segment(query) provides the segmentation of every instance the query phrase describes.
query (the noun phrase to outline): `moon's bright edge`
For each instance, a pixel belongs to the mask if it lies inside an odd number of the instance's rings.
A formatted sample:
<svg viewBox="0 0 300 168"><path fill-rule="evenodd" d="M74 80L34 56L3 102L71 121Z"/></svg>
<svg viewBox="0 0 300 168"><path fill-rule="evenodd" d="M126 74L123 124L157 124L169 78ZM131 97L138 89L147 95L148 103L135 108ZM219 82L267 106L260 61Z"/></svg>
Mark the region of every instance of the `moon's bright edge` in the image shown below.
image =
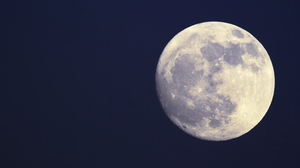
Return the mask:
<svg viewBox="0 0 300 168"><path fill-rule="evenodd" d="M172 38L163 51L159 60L156 73L156 84L158 96L164 110L173 123L187 133L200 139L218 141L236 138L248 132L260 122L268 110L273 97L275 84L274 71L269 55L260 42L248 32L241 28L231 24L222 22L205 22L203 23L194 25L185 29Z"/></svg>

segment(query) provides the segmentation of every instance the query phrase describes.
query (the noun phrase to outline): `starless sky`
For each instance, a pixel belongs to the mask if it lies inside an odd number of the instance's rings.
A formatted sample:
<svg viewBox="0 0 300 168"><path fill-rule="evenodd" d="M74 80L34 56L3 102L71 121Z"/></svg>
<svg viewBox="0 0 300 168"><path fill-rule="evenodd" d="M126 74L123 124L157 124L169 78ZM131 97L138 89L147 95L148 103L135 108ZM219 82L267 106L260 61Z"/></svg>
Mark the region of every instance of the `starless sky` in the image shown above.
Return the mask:
<svg viewBox="0 0 300 168"><path fill-rule="evenodd" d="M11 168L27 167L34 168L78 168L86 167L97 168L134 167L139 168L170 167L174 168L181 167L195 168L204 167L250 167L259 166L300 167L300 138L299 75L300 1L262 1L258 0L250 1L155 1L102 1L96 0L76 1L22 1L0 2L0 94L1 98L0 107L0 168ZM204 21L221 21L234 24L248 31L260 41L268 52L273 63L275 74L275 95L269 111L263 119L253 130L239 138L223 142L211 142L199 140L184 133L166 117L156 95L155 82L156 66L161 52L172 37L185 28Z"/></svg>

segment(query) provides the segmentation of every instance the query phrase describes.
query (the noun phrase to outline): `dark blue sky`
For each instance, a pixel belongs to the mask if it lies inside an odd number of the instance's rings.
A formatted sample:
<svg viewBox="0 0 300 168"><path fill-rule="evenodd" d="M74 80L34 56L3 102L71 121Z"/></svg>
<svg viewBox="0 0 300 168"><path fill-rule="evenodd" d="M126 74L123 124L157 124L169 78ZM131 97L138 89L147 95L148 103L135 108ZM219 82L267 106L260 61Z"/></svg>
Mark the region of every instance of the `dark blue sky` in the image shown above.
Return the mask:
<svg viewBox="0 0 300 168"><path fill-rule="evenodd" d="M75 1L56 1L40 0L38 1L8 1L0 3L0 99L0 167L7 168L68 168L96 167L105 168L134 167L138 168L171 167L175 168L180 167L196 168L203 167L261 167L265 166L300 167L300 127L299 88L300 84L299 75L300 2L295 0L283 1L262 1L258 0L248 1L135 1L114 1L108 2L99 0ZM251 33L264 45L270 56L275 70L276 84L274 99L266 116L252 131L239 138L224 142L207 142L192 137L179 130L165 115L159 103L156 93L154 77L157 63L160 55L165 46L172 37L184 28L205 21L222 21L238 25Z"/></svg>

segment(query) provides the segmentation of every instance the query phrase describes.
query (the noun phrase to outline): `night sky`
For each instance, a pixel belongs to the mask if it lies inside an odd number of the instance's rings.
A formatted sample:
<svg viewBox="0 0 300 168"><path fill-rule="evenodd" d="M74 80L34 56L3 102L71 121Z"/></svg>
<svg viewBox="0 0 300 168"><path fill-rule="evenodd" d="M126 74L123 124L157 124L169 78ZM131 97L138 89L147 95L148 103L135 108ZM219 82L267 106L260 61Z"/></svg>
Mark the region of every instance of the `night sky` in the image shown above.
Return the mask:
<svg viewBox="0 0 300 168"><path fill-rule="evenodd" d="M118 168L122 167L141 168L167 168L233 167L242 168L275 166L279 167L300 168L300 108L299 104L300 86L299 62L300 28L300 1L294 0L280 1L276 0L264 1L260 0L246 1L237 0L225 1L174 1L110 1L94 0L52 1L48 0L30 1L5 1L0 3L0 140L0 168ZM269 54L275 70L275 94L269 110L261 122L247 134L233 140L221 142L214 142L199 140L185 133L172 123L163 111L156 94L155 77L156 68L161 52L172 37L182 30L194 24L207 21L221 21L234 24L248 31L262 43Z"/></svg>

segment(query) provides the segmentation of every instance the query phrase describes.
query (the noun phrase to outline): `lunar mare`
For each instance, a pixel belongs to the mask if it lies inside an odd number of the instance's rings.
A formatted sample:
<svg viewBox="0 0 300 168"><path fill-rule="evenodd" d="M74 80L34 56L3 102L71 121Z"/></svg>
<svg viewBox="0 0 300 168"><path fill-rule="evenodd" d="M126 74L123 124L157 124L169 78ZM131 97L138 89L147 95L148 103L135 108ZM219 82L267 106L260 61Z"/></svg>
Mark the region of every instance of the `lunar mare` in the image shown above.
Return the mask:
<svg viewBox="0 0 300 168"><path fill-rule="evenodd" d="M267 112L273 98L275 83L274 72L271 60L267 52L259 41L248 32L237 26L228 23L220 22L206 22L194 25L185 29L174 36L164 49L161 55L157 66L156 75L156 86L159 99L164 110L173 123L187 133L195 137L206 140L221 141L236 138L248 132L258 124Z"/></svg>

